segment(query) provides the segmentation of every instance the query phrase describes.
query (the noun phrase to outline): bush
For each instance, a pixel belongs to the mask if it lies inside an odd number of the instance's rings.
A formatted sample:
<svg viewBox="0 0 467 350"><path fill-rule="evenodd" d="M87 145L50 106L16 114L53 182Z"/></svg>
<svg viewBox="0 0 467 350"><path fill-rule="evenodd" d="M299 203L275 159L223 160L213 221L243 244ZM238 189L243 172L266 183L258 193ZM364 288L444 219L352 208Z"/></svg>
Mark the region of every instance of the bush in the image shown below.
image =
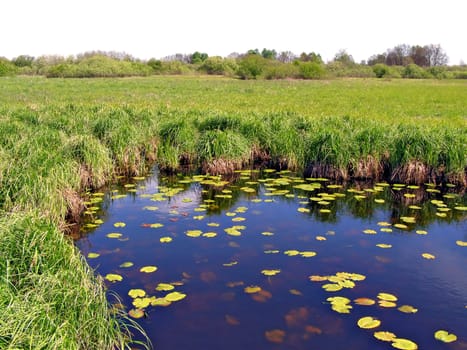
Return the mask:
<svg viewBox="0 0 467 350"><path fill-rule="evenodd" d="M256 54L250 54L239 60L238 67L237 73L241 79L255 79L260 76L263 72L267 64L267 60L261 56Z"/></svg>
<svg viewBox="0 0 467 350"><path fill-rule="evenodd" d="M389 67L387 65L379 63L380 64L375 64L372 68L377 78L381 78L388 75L389 71Z"/></svg>
<svg viewBox="0 0 467 350"><path fill-rule="evenodd" d="M324 68L321 64L314 62L297 62L298 64L299 73L299 77L305 79L320 79L324 77L326 72Z"/></svg>
<svg viewBox="0 0 467 350"><path fill-rule="evenodd" d="M297 66L289 63L284 63L277 61L270 61L264 70L264 74L265 79L278 79L295 78L299 75L299 71Z"/></svg>
<svg viewBox="0 0 467 350"><path fill-rule="evenodd" d="M415 64L409 64L403 69L402 73L402 77L405 78L416 79L420 79L429 78L429 74L422 68Z"/></svg>
<svg viewBox="0 0 467 350"><path fill-rule="evenodd" d="M14 75L17 73L17 69L14 64L13 64L6 59L2 58L0 58L0 76L5 76Z"/></svg>
<svg viewBox="0 0 467 350"><path fill-rule="evenodd" d="M199 70L204 72L210 75L221 75L232 76L238 67L235 61L231 59L225 59L219 56L209 57L209 58L205 59L199 68Z"/></svg>

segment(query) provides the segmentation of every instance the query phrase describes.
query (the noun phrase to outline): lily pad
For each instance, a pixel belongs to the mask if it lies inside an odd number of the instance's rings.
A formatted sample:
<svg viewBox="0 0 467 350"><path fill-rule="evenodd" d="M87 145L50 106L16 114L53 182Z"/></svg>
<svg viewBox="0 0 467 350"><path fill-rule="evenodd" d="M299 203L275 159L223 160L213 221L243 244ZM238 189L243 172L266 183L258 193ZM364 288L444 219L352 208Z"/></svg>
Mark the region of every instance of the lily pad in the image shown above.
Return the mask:
<svg viewBox="0 0 467 350"><path fill-rule="evenodd" d="M133 298L142 297L146 296L146 292L142 289L131 289L130 291L129 289L128 295Z"/></svg>
<svg viewBox="0 0 467 350"><path fill-rule="evenodd" d="M378 297L378 299L386 301L397 301L398 299L395 295L387 293L379 293L377 297Z"/></svg>
<svg viewBox="0 0 467 350"><path fill-rule="evenodd" d="M446 343L450 343L455 341L457 340L457 336L455 334L451 334L444 330L439 330L434 333L435 340L436 339Z"/></svg>
<svg viewBox="0 0 467 350"><path fill-rule="evenodd" d="M149 273L155 272L158 268L155 266L145 266L141 268L140 267L140 272Z"/></svg>
<svg viewBox="0 0 467 350"><path fill-rule="evenodd" d="M419 310L410 305L403 305L399 307L398 310L404 313L415 313Z"/></svg>
<svg viewBox="0 0 467 350"><path fill-rule="evenodd" d="M174 302L184 299L186 296L187 295L179 292L171 292L164 297L167 301Z"/></svg>
<svg viewBox="0 0 467 350"><path fill-rule="evenodd" d="M175 288L172 284L166 283L159 283L155 289L157 290L155 291L169 291L174 289Z"/></svg>
<svg viewBox="0 0 467 350"><path fill-rule="evenodd" d="M378 340L391 342L395 340L397 337L394 333L385 331L381 331L377 332L374 332L374 337L378 339Z"/></svg>
<svg viewBox="0 0 467 350"><path fill-rule="evenodd" d="M401 338L395 338L392 343L392 347L403 350L416 350L418 349L418 345L412 341L407 339Z"/></svg>
<svg viewBox="0 0 467 350"><path fill-rule="evenodd" d="M131 309L130 311L129 309L128 315L133 318L138 319L144 317L145 313L144 314L144 310L140 309Z"/></svg>
<svg viewBox="0 0 467 350"><path fill-rule="evenodd" d="M109 281L112 282L122 281L123 279L123 277L121 275L109 273L104 278Z"/></svg>
<svg viewBox="0 0 467 350"><path fill-rule="evenodd" d="M253 285L249 286L248 286L244 288L245 293L249 294L253 294L258 292L261 291L261 287Z"/></svg>
<svg viewBox="0 0 467 350"><path fill-rule="evenodd" d="M366 329L370 329L378 327L381 323L381 321L370 316L360 318L357 322L357 325L361 328Z"/></svg>

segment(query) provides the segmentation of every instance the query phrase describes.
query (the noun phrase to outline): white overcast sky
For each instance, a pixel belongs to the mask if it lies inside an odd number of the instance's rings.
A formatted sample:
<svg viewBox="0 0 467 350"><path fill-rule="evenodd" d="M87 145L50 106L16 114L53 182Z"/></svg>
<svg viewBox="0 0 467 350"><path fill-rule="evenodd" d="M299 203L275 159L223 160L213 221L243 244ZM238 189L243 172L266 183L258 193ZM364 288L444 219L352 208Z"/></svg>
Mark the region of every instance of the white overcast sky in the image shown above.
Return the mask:
<svg viewBox="0 0 467 350"><path fill-rule="evenodd" d="M226 56L233 52L243 53L250 49L274 49L279 52L288 50L297 54L314 51L321 54L326 61L332 59L338 50L345 49L358 62L394 46L405 43L411 45L440 44L450 58L449 64L458 64L460 60L467 61L467 0L319 0L108 0L13 0L2 2L0 9L0 55L10 59L22 54L37 56L45 54L74 55L90 50L123 51L141 59L160 58L177 53L207 52L211 57L215 55Z"/></svg>

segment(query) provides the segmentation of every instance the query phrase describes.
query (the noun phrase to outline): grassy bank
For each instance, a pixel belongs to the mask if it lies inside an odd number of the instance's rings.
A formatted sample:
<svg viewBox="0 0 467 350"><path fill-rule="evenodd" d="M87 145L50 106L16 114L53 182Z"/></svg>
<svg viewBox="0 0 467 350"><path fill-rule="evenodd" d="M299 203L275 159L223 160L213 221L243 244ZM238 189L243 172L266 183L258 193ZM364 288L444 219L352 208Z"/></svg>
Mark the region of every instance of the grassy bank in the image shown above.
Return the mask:
<svg viewBox="0 0 467 350"><path fill-rule="evenodd" d="M167 169L176 170L181 163L192 164L209 173L225 173L254 162L276 167L302 169L306 175L348 178L386 178L406 182L445 181L466 185L467 145L467 91L465 81L408 81L354 80L317 81L240 81L221 78L163 77L120 79L70 80L18 77L1 79L0 100L0 205L2 209L0 239L1 262L0 267L0 348L72 348L101 349L126 346L129 338L120 331L118 320L107 307L104 289L75 249L61 233L69 222L77 219L83 207L82 194L93 188L97 188L117 175L135 175L144 172L145 166L155 161Z"/></svg>

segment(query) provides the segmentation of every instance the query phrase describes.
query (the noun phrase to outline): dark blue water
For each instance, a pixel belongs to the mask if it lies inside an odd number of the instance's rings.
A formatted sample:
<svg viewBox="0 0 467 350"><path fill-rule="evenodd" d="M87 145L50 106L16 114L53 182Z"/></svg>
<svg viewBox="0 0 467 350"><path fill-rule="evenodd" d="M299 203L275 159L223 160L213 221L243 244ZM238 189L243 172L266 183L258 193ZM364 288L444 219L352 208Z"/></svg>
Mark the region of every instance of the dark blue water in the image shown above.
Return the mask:
<svg viewBox="0 0 467 350"><path fill-rule="evenodd" d="M363 190L375 188L375 184L353 184L346 188L328 188L329 181L305 180L321 187L311 191L304 191L293 187L304 182L288 173L276 174L242 173L238 181L218 187L181 177L161 178L157 172L147 180L131 180L135 187L112 186L94 212L87 215L88 221L102 219L103 223L94 228L83 228L83 237L76 243L86 257L91 252L101 256L87 261L100 274L116 273L124 277L121 282L107 282L109 290L118 293L129 311L133 307L128 291L134 288L144 289L148 296L162 297L168 293L154 290L159 283L175 283L175 290L187 295L185 299L172 303L169 307L151 306L144 308L146 316L137 320L157 349L217 349L391 349L391 343L378 340L372 336L375 331L388 331L417 343L420 349L467 349L467 247L459 246L456 241L467 242L467 211L455 209L466 205L466 196L448 188L430 190L392 186L376 187L376 193ZM355 281L355 287L333 292L326 291L321 287L328 282L311 282L310 275L331 276L338 272L358 273L367 277L362 281ZM348 314L336 313L326 299L332 296L342 296L351 300L352 308ZM381 292L397 295L396 308L379 307L377 296ZM441 329L457 334L458 340L449 345L434 339L434 332ZM371 315L382 322L376 329L362 329L357 326L358 318ZM179 193L155 201L154 195L175 187L181 188ZM190 237L185 234L189 230L218 233L216 237ZM317 252L315 257L289 256L283 253L289 250ZM362 297L374 299L377 304L370 306L356 305L353 300ZM228 235L224 229L241 224L240 236ZM411 217L406 229L394 228L404 215ZM396 309L403 305L412 305L419 312L408 314ZM248 295L243 289L251 285L260 286L263 291ZM139 272L140 268L148 265L157 266L157 271L149 274ZM266 269L281 270L276 276L265 276L260 272ZM272 189L290 191L285 195L267 195ZM381 222L388 222L393 232L382 232ZM328 204L308 199L326 196ZM119 239L106 237L111 232L122 233ZM172 237L171 243L160 243L160 237ZM135 263L132 267L124 268L118 266L125 262ZM424 259L422 253L434 254L435 259ZM252 193L242 192L241 187L254 188ZM377 247L380 243L393 245L388 249ZM124 222L126 227L114 227L115 222ZM373 229L377 234L363 234L366 229ZM148 224L161 223L163 227L153 228ZM147 206L158 206L157 210L148 210ZM332 200L326 194L338 193ZM409 205L416 205L421 209L410 209ZM245 221L231 221L239 216ZM384 199L384 203L376 203L375 199ZM216 228L207 223L220 224ZM324 208L331 212L319 212Z"/></svg>

